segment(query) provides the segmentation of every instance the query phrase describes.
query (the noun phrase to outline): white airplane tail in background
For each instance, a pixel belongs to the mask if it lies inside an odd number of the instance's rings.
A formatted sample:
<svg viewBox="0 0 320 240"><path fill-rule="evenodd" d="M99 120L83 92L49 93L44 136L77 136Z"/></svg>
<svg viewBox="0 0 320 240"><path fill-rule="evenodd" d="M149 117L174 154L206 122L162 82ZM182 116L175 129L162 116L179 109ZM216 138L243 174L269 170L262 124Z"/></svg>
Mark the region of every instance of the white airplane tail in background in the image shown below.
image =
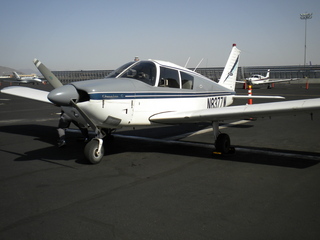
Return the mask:
<svg viewBox="0 0 320 240"><path fill-rule="evenodd" d="M13 72L13 74L17 80L20 80L21 79L18 73L17 72Z"/></svg>
<svg viewBox="0 0 320 240"><path fill-rule="evenodd" d="M270 76L270 69L268 69L266 77L267 78L271 77Z"/></svg>
<svg viewBox="0 0 320 240"><path fill-rule="evenodd" d="M224 69L220 79L219 82L219 84L231 90L234 90L235 88L236 81L238 68L239 56L241 51L238 48L237 50L236 44L233 44L233 46L227 62Z"/></svg>

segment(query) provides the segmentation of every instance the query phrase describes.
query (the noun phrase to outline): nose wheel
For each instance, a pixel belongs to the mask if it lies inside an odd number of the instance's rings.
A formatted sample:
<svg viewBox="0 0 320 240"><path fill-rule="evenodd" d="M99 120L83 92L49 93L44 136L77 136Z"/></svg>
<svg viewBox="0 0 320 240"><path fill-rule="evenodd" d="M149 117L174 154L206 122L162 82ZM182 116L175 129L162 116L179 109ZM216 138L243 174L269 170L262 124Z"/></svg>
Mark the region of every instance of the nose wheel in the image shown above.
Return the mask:
<svg viewBox="0 0 320 240"><path fill-rule="evenodd" d="M96 126L96 125L86 113L77 105L75 101L71 99L70 102L71 106L78 110L78 111L81 115L86 121L87 123L92 129L96 134L96 137L91 140L85 147L84 152L86 159L87 159L93 164L98 164L102 159L104 155L103 138L105 135L104 131L100 128Z"/></svg>
<svg viewBox="0 0 320 240"><path fill-rule="evenodd" d="M87 159L93 164L98 164L102 159L104 155L104 151L103 140L99 138L93 138L85 147L84 152L86 159Z"/></svg>

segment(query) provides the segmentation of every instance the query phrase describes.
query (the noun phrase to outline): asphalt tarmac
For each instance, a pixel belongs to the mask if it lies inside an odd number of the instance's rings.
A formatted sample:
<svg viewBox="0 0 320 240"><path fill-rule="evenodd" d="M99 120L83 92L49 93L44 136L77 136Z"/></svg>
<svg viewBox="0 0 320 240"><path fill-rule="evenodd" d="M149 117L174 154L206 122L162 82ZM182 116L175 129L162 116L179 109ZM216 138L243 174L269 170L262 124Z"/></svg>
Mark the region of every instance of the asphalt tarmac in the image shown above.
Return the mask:
<svg viewBox="0 0 320 240"><path fill-rule="evenodd" d="M320 114L267 118L254 121L228 122L221 123L221 131L229 134L237 153L228 155L213 154L211 131L207 124L157 127L153 128L122 129L115 133L114 139L105 142L106 154L99 165L91 165L84 159L82 142L79 133L72 131L67 133L68 145L58 149L56 128L59 117L59 107L7 95L0 93L0 239L160 239L320 239ZM307 91L304 84L276 84L274 89L254 88L253 95L283 95L287 100L320 97L320 84L310 84ZM48 85L31 86L39 89L50 90ZM239 84L237 92L246 94ZM244 99L234 104L244 104ZM194 132L192 136L185 135Z"/></svg>

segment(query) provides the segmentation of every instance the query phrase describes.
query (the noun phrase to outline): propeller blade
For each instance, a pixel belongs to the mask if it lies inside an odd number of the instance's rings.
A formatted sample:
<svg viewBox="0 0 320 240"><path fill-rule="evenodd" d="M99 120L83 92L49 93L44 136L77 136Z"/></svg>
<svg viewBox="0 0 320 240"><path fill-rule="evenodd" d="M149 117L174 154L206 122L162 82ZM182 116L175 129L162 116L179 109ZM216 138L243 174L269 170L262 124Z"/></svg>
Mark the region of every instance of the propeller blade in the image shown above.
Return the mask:
<svg viewBox="0 0 320 240"><path fill-rule="evenodd" d="M63 86L63 85L59 79L45 66L42 62L37 59L33 59L35 60L33 61L35 65L41 73L49 82L54 88L57 88Z"/></svg>
<svg viewBox="0 0 320 240"><path fill-rule="evenodd" d="M80 108L79 107L76 103L77 102L74 102L71 98L70 102L71 106L78 110L78 111L81 115L86 121L90 126L97 135L100 131L95 124L85 112Z"/></svg>

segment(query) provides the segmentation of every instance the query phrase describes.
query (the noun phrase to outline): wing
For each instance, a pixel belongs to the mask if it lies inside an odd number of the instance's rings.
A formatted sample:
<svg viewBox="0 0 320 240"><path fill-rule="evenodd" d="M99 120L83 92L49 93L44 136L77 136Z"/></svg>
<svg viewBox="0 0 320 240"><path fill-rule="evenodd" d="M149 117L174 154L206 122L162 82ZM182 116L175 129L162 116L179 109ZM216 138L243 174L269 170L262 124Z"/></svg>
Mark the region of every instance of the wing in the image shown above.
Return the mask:
<svg viewBox="0 0 320 240"><path fill-rule="evenodd" d="M310 114L316 111L320 111L320 98L316 98L314 99L310 99L278 102L235 106L194 111L184 112L168 112L156 114L150 117L149 120L153 122L160 123L169 124L186 123L190 123L208 121L213 121L228 120L241 119L261 117L265 117L281 115L287 115L301 113L306 113Z"/></svg>
<svg viewBox="0 0 320 240"><path fill-rule="evenodd" d="M301 79L299 78L292 78L290 79L268 79L270 80L266 83L271 83L284 82L295 81Z"/></svg>
<svg viewBox="0 0 320 240"><path fill-rule="evenodd" d="M48 100L47 96L49 92L31 88L26 87L14 86L10 86L12 87L8 87L1 89L1 93L3 93L21 97L23 97L39 101L48 103L52 103Z"/></svg>

